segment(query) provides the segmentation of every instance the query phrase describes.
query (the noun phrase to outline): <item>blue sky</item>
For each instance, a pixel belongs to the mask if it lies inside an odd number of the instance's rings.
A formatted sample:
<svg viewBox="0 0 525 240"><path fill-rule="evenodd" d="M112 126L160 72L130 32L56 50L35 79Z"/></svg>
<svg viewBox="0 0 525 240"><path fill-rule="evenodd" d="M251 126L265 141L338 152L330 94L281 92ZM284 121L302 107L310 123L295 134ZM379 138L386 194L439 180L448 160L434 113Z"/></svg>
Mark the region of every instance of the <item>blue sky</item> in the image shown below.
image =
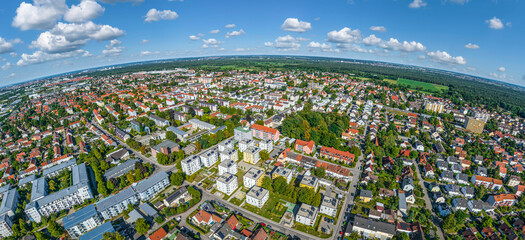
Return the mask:
<svg viewBox="0 0 525 240"><path fill-rule="evenodd" d="M29 0L23 1L5 0L0 7L0 86L64 72L119 63L158 59L201 56L270 54L325 56L383 61L438 68L480 76L525 86L525 47L525 18L521 17L525 9L525 1L513 0L500 1L492 0L382 0L266 1L142 0Z"/></svg>

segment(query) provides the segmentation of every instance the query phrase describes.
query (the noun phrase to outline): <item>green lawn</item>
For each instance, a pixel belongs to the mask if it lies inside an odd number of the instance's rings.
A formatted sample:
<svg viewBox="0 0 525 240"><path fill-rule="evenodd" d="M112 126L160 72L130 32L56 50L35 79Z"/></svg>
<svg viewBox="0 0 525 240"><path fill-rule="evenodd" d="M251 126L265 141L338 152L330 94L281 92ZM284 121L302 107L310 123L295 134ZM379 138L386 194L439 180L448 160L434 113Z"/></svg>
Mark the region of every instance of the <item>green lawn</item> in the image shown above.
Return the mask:
<svg viewBox="0 0 525 240"><path fill-rule="evenodd" d="M446 86L424 82L412 80L401 78L397 79L399 80L385 79L383 80L386 81L392 84L402 85L407 86L412 89L425 91L432 92L440 92L446 90L448 90L448 87Z"/></svg>
<svg viewBox="0 0 525 240"><path fill-rule="evenodd" d="M246 204L242 207L252 212L276 222L280 222L280 220L287 208L281 203L280 204L279 198L278 198L271 193L270 192L270 197L262 208L258 208L249 204Z"/></svg>

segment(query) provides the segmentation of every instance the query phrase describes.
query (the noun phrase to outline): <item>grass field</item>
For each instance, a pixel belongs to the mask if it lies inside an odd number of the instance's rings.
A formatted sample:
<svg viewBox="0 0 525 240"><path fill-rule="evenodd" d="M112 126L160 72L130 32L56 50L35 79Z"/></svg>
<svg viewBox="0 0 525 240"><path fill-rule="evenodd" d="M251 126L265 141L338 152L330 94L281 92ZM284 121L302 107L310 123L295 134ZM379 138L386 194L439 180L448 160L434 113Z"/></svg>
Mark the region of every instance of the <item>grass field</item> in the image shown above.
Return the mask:
<svg viewBox="0 0 525 240"><path fill-rule="evenodd" d="M417 81L401 78L400 78L396 81L397 80L388 79L384 79L384 81L386 81L392 84L396 84L406 86L411 89L424 91L429 92L440 92L446 90L448 90L448 87L446 86L424 82Z"/></svg>

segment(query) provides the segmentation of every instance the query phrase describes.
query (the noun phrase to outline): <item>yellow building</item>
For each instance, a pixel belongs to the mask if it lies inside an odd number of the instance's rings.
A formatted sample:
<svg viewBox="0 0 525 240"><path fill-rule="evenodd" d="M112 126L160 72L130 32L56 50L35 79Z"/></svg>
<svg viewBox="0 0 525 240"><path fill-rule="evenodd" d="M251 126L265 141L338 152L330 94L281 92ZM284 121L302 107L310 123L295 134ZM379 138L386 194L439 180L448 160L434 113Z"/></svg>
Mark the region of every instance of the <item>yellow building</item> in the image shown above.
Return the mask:
<svg viewBox="0 0 525 240"><path fill-rule="evenodd" d="M467 117L467 121L465 123L465 128L470 131L474 133L481 134L483 131L485 125L485 121L470 117Z"/></svg>
<svg viewBox="0 0 525 240"><path fill-rule="evenodd" d="M300 183L300 187L303 187L312 189L316 192L319 184L319 180L316 177L312 176L303 176L303 177Z"/></svg>
<svg viewBox="0 0 525 240"><path fill-rule="evenodd" d="M260 159L259 152L261 151L260 148L256 147L249 147L243 154L243 161L252 164L256 164L259 160Z"/></svg>

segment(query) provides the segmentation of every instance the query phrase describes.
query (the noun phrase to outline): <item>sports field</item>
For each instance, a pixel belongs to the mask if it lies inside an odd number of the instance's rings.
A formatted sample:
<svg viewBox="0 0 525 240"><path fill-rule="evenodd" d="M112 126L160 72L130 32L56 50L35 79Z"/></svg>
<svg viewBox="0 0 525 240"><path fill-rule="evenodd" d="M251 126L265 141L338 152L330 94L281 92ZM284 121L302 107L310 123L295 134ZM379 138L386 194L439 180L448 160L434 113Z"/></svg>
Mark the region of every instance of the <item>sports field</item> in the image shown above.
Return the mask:
<svg viewBox="0 0 525 240"><path fill-rule="evenodd" d="M399 80L383 79L387 81L392 84L395 84L407 86L412 89L425 91L432 92L438 92L446 90L448 90L448 87L446 86L424 82L411 80L402 78L397 79Z"/></svg>

